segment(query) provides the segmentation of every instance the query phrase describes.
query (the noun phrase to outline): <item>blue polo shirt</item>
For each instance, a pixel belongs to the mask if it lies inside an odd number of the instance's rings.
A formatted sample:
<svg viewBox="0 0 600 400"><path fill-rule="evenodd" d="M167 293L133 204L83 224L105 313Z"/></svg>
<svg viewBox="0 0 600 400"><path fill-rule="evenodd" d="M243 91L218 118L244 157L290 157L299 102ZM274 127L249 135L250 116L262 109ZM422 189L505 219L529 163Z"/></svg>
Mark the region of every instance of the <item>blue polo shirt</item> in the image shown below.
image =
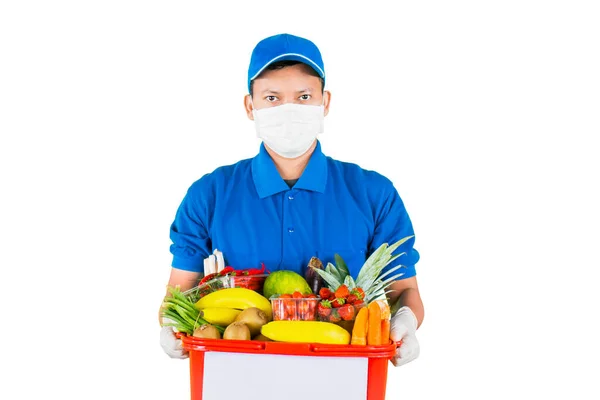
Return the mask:
<svg viewBox="0 0 600 400"><path fill-rule="evenodd" d="M335 263L334 254L338 253L345 261L354 279L369 255L383 243L392 244L403 238L415 234L402 200L390 180L375 172L365 170L354 164L338 161L324 155L319 142L303 174L292 188L285 184L263 144L257 157L219 168L192 184L177 211L170 233L174 268L190 271L204 272L203 260L217 248L224 253L226 264L236 269L257 268L263 263L271 272L282 269L291 270L303 274L311 257L316 256L325 264L329 262ZM414 237L401 246L395 254L406 252L389 266L404 265L402 279L414 276L419 254L413 247Z"/></svg>

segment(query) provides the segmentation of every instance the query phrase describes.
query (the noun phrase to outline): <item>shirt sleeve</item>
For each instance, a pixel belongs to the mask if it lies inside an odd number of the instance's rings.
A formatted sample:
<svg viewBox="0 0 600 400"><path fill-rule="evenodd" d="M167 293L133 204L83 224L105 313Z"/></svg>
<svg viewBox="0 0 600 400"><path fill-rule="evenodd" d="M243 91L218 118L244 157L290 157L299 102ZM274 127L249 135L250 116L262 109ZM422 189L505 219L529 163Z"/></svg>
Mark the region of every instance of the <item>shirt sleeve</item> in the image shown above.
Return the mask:
<svg viewBox="0 0 600 400"><path fill-rule="evenodd" d="M369 247L369 255L373 253L376 249L384 243L393 244L408 236L414 236L414 231L411 221L403 203L396 189L390 182L387 196L382 196L383 200L378 205L373 239ZM386 267L385 267L382 273L385 273L395 266L402 265L403 267L391 273L387 278L400 273L404 274L397 279L404 279L412 277L416 275L416 270L415 265L418 261L420 257L418 251L414 248L415 238L413 237L400 246L392 255L403 254Z"/></svg>
<svg viewBox="0 0 600 400"><path fill-rule="evenodd" d="M196 272L204 272L204 259L210 255L212 246L207 227L208 213L207 201L202 190L195 183L187 192L176 213L175 219L170 228L170 238L172 242L170 249L173 256L172 267L179 269Z"/></svg>

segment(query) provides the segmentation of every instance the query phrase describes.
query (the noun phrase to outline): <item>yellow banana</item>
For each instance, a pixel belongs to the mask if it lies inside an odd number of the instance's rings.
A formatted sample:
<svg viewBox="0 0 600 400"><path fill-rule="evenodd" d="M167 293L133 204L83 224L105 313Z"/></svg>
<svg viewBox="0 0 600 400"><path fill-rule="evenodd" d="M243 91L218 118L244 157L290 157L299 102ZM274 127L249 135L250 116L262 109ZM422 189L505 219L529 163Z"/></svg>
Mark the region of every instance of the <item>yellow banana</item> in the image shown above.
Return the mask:
<svg viewBox="0 0 600 400"><path fill-rule="evenodd" d="M350 333L343 328L335 324L327 322L311 321L274 321L268 323L262 327L261 333L268 338L275 341L306 343L337 344L350 344Z"/></svg>
<svg viewBox="0 0 600 400"><path fill-rule="evenodd" d="M219 307L213 308L206 308L202 310L202 318L211 324L222 326L227 326L233 322L234 322L236 317L241 313L241 310L229 308Z"/></svg>
<svg viewBox="0 0 600 400"><path fill-rule="evenodd" d="M272 320L272 310L270 301L255 291L244 288L229 288L213 292L203 297L194 305L201 310L208 308L230 308L243 310L252 307L260 308L266 314L269 321Z"/></svg>

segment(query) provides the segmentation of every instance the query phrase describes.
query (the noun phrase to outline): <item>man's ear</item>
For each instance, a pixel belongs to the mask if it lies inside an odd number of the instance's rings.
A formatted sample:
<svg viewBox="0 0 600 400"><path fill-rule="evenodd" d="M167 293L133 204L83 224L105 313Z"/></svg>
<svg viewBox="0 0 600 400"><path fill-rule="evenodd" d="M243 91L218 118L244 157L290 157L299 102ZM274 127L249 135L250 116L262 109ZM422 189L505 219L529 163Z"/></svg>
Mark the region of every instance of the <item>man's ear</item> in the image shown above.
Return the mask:
<svg viewBox="0 0 600 400"><path fill-rule="evenodd" d="M331 98L331 92L330 92L326 90L323 94L324 106L324 115L327 116L329 111L329 107Z"/></svg>
<svg viewBox="0 0 600 400"><path fill-rule="evenodd" d="M254 119L252 111L253 110L252 99L250 94L249 94L244 97L244 107L248 118L253 121Z"/></svg>

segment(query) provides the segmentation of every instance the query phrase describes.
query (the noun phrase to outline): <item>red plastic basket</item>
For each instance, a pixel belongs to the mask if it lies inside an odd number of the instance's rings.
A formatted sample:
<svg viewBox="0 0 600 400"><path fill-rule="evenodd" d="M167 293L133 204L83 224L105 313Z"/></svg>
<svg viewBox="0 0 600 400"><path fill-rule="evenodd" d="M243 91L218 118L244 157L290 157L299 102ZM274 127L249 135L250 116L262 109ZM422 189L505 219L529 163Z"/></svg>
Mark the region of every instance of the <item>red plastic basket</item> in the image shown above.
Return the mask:
<svg viewBox="0 0 600 400"><path fill-rule="evenodd" d="M388 364L400 343L392 343L388 345L376 346L330 345L319 344L249 341L205 339L181 335L183 346L189 353L191 387L191 400L214 400L210 398L203 399L206 353L215 352L242 354L257 354L280 355L295 357L317 357L314 361L318 364L318 357L340 357L367 358L368 364L366 388L366 400L385 400ZM290 387L300 384L310 384L311 380L327 376L326 371L321 371L317 368L313 371L294 371L301 373L291 376ZM235 385L236 378L232 375L230 384ZM344 368L344 364L341 359L338 363L340 368ZM286 398L285 394L276 398ZM318 398L318 393L313 397ZM221 398L227 398L224 394Z"/></svg>

